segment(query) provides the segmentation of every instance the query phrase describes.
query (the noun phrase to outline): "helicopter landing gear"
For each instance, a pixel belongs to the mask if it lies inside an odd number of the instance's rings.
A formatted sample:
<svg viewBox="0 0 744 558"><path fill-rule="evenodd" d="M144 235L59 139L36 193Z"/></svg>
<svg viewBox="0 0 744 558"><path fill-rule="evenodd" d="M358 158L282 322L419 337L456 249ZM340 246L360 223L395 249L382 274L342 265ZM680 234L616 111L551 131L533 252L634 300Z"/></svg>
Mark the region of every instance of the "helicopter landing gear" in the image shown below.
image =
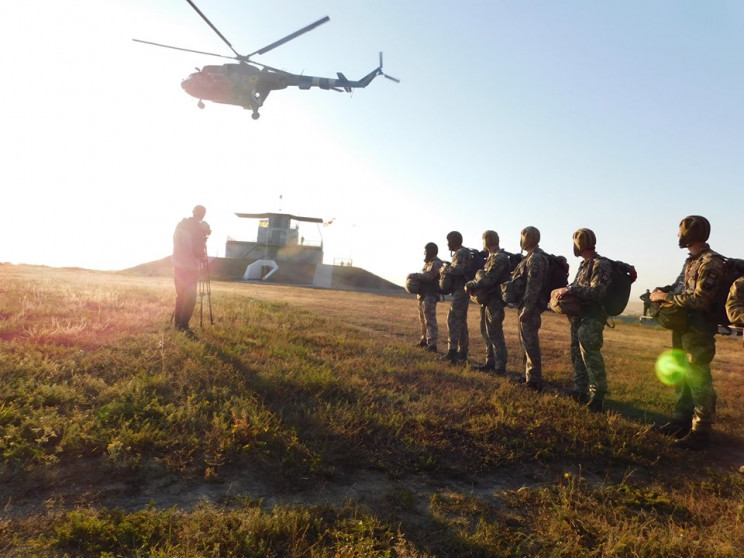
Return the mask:
<svg viewBox="0 0 744 558"><path fill-rule="evenodd" d="M254 111L251 116L253 120L257 120L260 118L260 114L256 111Z"/></svg>
<svg viewBox="0 0 744 558"><path fill-rule="evenodd" d="M198 104L197 102L197 107L200 109L204 109L205 107L205 105L202 100L199 100Z"/></svg>

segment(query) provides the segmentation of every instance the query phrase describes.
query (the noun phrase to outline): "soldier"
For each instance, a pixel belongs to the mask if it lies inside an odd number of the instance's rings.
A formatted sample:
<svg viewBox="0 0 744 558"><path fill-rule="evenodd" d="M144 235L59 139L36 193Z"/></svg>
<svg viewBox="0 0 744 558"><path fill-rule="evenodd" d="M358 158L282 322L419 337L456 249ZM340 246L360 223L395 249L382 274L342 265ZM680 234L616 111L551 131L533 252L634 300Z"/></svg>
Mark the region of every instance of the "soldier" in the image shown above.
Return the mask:
<svg viewBox="0 0 744 558"><path fill-rule="evenodd" d="M744 276L742 276L733 283L729 292L726 303L726 312L731 324L734 324L738 326L744 326Z"/></svg>
<svg viewBox="0 0 744 558"><path fill-rule="evenodd" d="M609 260L600 256L596 251L596 235L591 229L580 228L573 235L573 254L582 259L574 281L567 287L559 291L557 298L562 298L568 294L575 296L581 301L581 316L569 316L571 327L571 347L570 351L574 374L574 390L571 396L581 404L586 404L588 409L593 412L602 412L604 397L608 390L605 365L601 352L603 341L603 330L608 316L601 304L612 274L612 267Z"/></svg>
<svg viewBox="0 0 744 558"><path fill-rule="evenodd" d="M467 324L467 312L470 300L464 289L466 281L465 273L471 255L468 249L462 246L463 239L461 233L452 230L446 237L449 251L453 253L451 264L442 267L441 274L450 274L452 278L454 287L451 305L447 316L448 334L448 353L442 358L450 363L466 362L469 345L469 334Z"/></svg>
<svg viewBox="0 0 744 558"><path fill-rule="evenodd" d="M174 315L174 322L176 329L194 335L188 326L195 307L197 295L197 286L202 265L206 260L206 239L210 232L208 224L202 220L207 212L203 205L196 205L192 211L192 217L182 219L178 224L173 235L173 247L172 262L174 273L174 280L176 291L176 299Z"/></svg>
<svg viewBox="0 0 744 558"><path fill-rule="evenodd" d="M418 346L432 352L437 352L438 332L438 327L436 313L436 308L439 301L439 287L438 283L440 271L443 263L438 256L438 246L432 242L425 244L424 256L425 264L421 273L412 274L412 277L421 281L421 288L417 296L421 329L421 337Z"/></svg>
<svg viewBox="0 0 744 558"><path fill-rule="evenodd" d="M531 225L521 230L520 247L526 254L513 271L511 279L513 283L519 285L520 297L517 305L519 312L518 316L519 338L525 357L525 371L524 386L537 391L541 391L543 387L540 346L538 333L541 325L541 314L547 307L549 296L547 289L548 281L549 261L543 250L539 248L540 234L539 230Z"/></svg>
<svg viewBox="0 0 744 558"><path fill-rule="evenodd" d="M500 285L510 278L510 268L509 256L499 249L499 235L494 231L488 230L483 233L483 248L488 251L488 256L482 273L465 285L465 291L469 294L479 293L480 297L485 302L481 304L481 333L487 348L487 359L484 364L474 367L479 370L502 374L506 373L507 353L503 330L504 310L504 304L500 294Z"/></svg>
<svg viewBox="0 0 744 558"><path fill-rule="evenodd" d="M651 301L671 303L688 311L688 326L682 331L676 332L675 340L687 354L689 366L684 379L676 387L676 402L673 419L659 428L660 432L677 438L675 445L682 448L696 450L707 448L710 443L710 435L715 416L717 396L713 386L710 364L715 354L715 335L717 328L713 314L713 305L725 272L724 259L711 249L707 242L710 232L710 222L702 216L693 215L685 218L680 223L678 236L680 248L686 248L690 251L682 272L674 284L665 290L657 289L651 293Z"/></svg>
<svg viewBox="0 0 744 558"><path fill-rule="evenodd" d="M728 318L732 324L744 327L744 276L742 276L733 283L729 292L726 303L726 310ZM739 469L739 473L744 473L744 464Z"/></svg>
<svg viewBox="0 0 744 558"><path fill-rule="evenodd" d="M640 297L643 302L643 316L645 317L649 314L651 305L650 294L650 290L646 288L646 292L642 295Z"/></svg>

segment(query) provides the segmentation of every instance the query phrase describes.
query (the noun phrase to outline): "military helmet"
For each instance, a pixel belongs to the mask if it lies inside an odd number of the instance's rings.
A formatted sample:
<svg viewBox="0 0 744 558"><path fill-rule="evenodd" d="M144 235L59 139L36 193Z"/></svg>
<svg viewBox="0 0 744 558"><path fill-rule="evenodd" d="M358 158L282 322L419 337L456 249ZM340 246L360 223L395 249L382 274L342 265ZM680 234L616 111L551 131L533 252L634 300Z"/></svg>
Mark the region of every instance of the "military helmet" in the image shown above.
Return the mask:
<svg viewBox="0 0 744 558"><path fill-rule="evenodd" d="M498 247L500 241L499 236L497 232L492 230L486 230L482 235L484 247L487 248L494 245Z"/></svg>
<svg viewBox="0 0 744 558"><path fill-rule="evenodd" d="M535 226L529 226L524 228L521 232L520 244L520 248L523 250L531 249L538 245L540 241L540 232Z"/></svg>
<svg viewBox="0 0 744 558"><path fill-rule="evenodd" d="M573 234L573 249L574 255L578 257L583 250L594 250L596 246L596 235L591 229L585 228L580 228Z"/></svg>
<svg viewBox="0 0 744 558"><path fill-rule="evenodd" d="M453 241L455 244L462 245L463 239L462 235L460 232L456 231L451 231L451 232L447 234L446 239L449 241Z"/></svg>
<svg viewBox="0 0 744 558"><path fill-rule="evenodd" d="M432 242L430 242L425 245L425 255L427 259L432 258L438 255L438 245Z"/></svg>
<svg viewBox="0 0 744 558"><path fill-rule="evenodd" d="M682 248L688 247L695 242L706 242L709 237L711 228L709 222L705 217L697 215L686 216L680 223L679 228L679 247Z"/></svg>

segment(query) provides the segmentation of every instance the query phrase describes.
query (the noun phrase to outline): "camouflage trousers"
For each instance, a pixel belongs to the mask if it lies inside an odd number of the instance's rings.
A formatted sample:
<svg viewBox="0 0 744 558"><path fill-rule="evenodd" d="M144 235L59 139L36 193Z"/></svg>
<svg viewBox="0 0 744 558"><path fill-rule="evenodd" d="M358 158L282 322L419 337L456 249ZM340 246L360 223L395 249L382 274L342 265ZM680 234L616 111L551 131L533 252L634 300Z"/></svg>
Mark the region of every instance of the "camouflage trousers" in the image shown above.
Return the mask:
<svg viewBox="0 0 744 558"><path fill-rule="evenodd" d="M527 315L525 321L518 321L519 333L519 340L524 351L525 373L526 381L531 382L542 383L542 377L541 354L539 339L539 330L541 326L541 314L536 312Z"/></svg>
<svg viewBox="0 0 744 558"><path fill-rule="evenodd" d="M683 381L675 386L676 396L674 419L687 422L692 420L692 429L698 431L710 431L715 420L717 395L713 386L712 377L710 366L715 354L715 338L713 332L690 329L683 332L673 332L673 348L680 348L686 352L690 367Z"/></svg>
<svg viewBox="0 0 744 558"><path fill-rule="evenodd" d="M469 334L467 324L467 313L470 302L469 297L462 288L454 293L447 317L448 335L448 350L455 350L460 353L467 353L469 348Z"/></svg>
<svg viewBox="0 0 744 558"><path fill-rule="evenodd" d="M428 347L436 347L438 340L438 327L436 311L438 300L438 296L425 296L418 300L419 315L421 324L421 339L426 342Z"/></svg>
<svg viewBox="0 0 744 558"><path fill-rule="evenodd" d="M481 317L480 325L482 336L487 348L487 362L492 363L497 370L501 370L506 368L507 360L507 349L504 337L503 326L503 322L505 314L504 308L500 301L495 300L486 305L482 305L480 309Z"/></svg>
<svg viewBox="0 0 744 558"><path fill-rule="evenodd" d="M600 318L581 317L571 319L571 342L570 353L573 366L574 384L574 391L581 393L588 393L591 399L602 400L608 389L605 364L601 352L603 344L603 331L606 321Z"/></svg>

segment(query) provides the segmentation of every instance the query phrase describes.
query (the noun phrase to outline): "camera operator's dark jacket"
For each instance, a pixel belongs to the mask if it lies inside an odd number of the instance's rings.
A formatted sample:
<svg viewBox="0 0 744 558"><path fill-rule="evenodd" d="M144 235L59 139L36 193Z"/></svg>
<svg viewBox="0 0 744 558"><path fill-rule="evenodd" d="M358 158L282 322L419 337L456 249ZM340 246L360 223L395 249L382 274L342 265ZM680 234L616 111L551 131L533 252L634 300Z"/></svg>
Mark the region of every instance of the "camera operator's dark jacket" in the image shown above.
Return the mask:
<svg viewBox="0 0 744 558"><path fill-rule="evenodd" d="M206 236L205 229L200 222L194 217L182 219L176 227L173 238L173 245L172 264L174 268L185 270L198 271L206 256Z"/></svg>

